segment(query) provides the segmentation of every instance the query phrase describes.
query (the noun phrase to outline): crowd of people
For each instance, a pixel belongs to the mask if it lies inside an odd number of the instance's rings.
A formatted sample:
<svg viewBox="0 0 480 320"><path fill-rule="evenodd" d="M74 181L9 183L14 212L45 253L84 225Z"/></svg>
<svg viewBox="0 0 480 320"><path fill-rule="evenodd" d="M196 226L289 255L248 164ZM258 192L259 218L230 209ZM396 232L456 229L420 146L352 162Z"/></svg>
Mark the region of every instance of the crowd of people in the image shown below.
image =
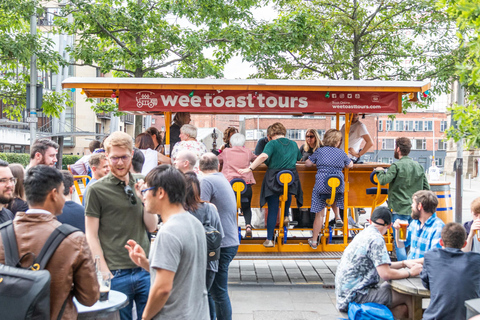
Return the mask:
<svg viewBox="0 0 480 320"><path fill-rule="evenodd" d="M240 177L246 184L246 191L242 194L241 207L245 220L245 237L252 237L252 185L256 184L253 173L262 163L268 166L261 186L260 207L268 203L266 247L275 247L275 232L283 188L277 180L277 174L284 170L292 171L293 178L283 216L288 217L292 196L296 197L298 208L303 204L303 192L296 166L299 161L317 168L310 209L303 214L314 214L312 238L307 243L315 250L321 239L328 196L333 192L326 181L334 175L341 180L332 207L337 228L344 225L340 213L343 208L344 179L342 169L351 167L367 151L372 141L358 115L354 116L350 130L351 147L347 155L342 147L344 130L328 129L322 140L317 130L308 128L302 147L286 137L286 128L278 121L268 127L266 137L259 140L254 151L245 147L245 136L232 127L225 129L223 146L211 153L204 144L197 140L197 128L190 124L189 113L176 113L170 132L171 158L166 155L164 136L156 129L151 127L134 140L126 133L114 132L102 142L92 141L89 155L82 158L69 169L76 174L89 174L92 178L83 193L82 205L73 201L74 179L71 171L54 169L59 145L47 138L35 141L27 168L0 160L0 224L12 219L21 254L40 252L42 241L62 222L80 229L66 237L71 240L60 244L46 268L52 273L51 302L51 320L63 313L63 319L76 319L76 310L71 297L88 306L98 300L97 269L111 274L111 289L125 293L130 303L120 311L121 319L131 319L135 309L137 319L232 319L232 309L228 292L228 268L237 253L239 244L236 199L229 181ZM395 316L402 317L412 311L407 297L394 291L386 280L399 279L420 275L425 285L432 293L431 303L425 314L425 319L440 319L453 312L465 315L462 301L480 296L480 282L471 280L477 277L469 266L480 258L480 242L475 235L480 228L480 197L472 203L473 220L463 226L452 223L445 225L435 214L438 203L436 195L431 191L423 168L409 157L412 142L407 138L396 138L395 156L398 160L387 170L379 166L375 171L381 185L389 184L388 207L378 207L371 214L370 225L357 235L345 250L336 273L336 299L338 310L346 311L350 302L375 302L388 306ZM218 259L210 261L207 256L206 224L213 226L222 236ZM391 261L383 236L392 227L394 231L396 262ZM440 291L456 287L461 282L462 293L447 301ZM401 221L409 223L406 239L399 239ZM0 263L5 263L3 244L0 238ZM447 273L460 265L463 275ZM25 259L20 266L28 268L30 260ZM95 267L93 257L100 261ZM360 150L362 138L365 146Z"/></svg>

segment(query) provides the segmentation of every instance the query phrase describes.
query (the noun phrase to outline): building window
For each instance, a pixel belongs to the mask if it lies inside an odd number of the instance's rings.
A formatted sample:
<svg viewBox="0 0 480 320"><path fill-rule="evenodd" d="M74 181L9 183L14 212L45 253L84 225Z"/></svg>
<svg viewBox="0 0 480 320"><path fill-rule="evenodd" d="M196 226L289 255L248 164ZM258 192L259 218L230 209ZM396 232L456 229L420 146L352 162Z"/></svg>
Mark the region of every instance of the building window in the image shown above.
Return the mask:
<svg viewBox="0 0 480 320"><path fill-rule="evenodd" d="M395 121L395 131L403 131L404 129L404 121L400 120L396 120L398 121Z"/></svg>
<svg viewBox="0 0 480 320"><path fill-rule="evenodd" d="M447 128L447 121L443 121L443 119L440 123L440 132L444 132Z"/></svg>
<svg viewBox="0 0 480 320"><path fill-rule="evenodd" d="M447 141L443 140L439 139L441 140L438 140L438 150L446 150L447 148Z"/></svg>
<svg viewBox="0 0 480 320"><path fill-rule="evenodd" d="M395 145L395 140L393 139L383 139L382 142L382 149L387 150L393 150Z"/></svg>
<svg viewBox="0 0 480 320"><path fill-rule="evenodd" d="M414 125L413 121L405 121L405 125L404 127L405 129L403 130L408 131L413 131L414 129Z"/></svg>
<svg viewBox="0 0 480 320"><path fill-rule="evenodd" d="M379 120L378 123L378 131L381 132L383 131L383 120Z"/></svg>
<svg viewBox="0 0 480 320"><path fill-rule="evenodd" d="M317 132L319 135L321 140L323 140L325 134L325 130L318 129Z"/></svg>
<svg viewBox="0 0 480 320"><path fill-rule="evenodd" d="M423 131L423 121L415 121L415 125L414 130L417 131Z"/></svg>
<svg viewBox="0 0 480 320"><path fill-rule="evenodd" d="M382 159L381 157L381 162L384 163L391 163L389 164L393 163L393 158L383 157Z"/></svg>
<svg viewBox="0 0 480 320"><path fill-rule="evenodd" d="M386 131L392 131L393 129L393 121L391 120L386 120Z"/></svg>
<svg viewBox="0 0 480 320"><path fill-rule="evenodd" d="M415 150L426 150L426 139L412 139L412 149Z"/></svg>
<svg viewBox="0 0 480 320"><path fill-rule="evenodd" d="M433 131L433 125L432 121L425 121L424 124L424 131Z"/></svg>
<svg viewBox="0 0 480 320"><path fill-rule="evenodd" d="M306 130L294 129L289 129L288 128L286 137L289 139L294 140L304 140L305 138L305 134Z"/></svg>
<svg viewBox="0 0 480 320"><path fill-rule="evenodd" d="M442 158L436 158L435 161L436 165L442 167L444 166L444 159Z"/></svg>

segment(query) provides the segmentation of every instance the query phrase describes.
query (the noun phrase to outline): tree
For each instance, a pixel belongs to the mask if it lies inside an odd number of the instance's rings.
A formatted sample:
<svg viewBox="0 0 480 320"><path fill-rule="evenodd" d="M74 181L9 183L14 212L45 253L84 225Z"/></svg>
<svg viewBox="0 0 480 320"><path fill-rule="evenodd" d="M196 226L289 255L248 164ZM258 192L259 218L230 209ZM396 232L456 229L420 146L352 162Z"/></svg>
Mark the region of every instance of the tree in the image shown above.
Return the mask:
<svg viewBox="0 0 480 320"><path fill-rule="evenodd" d="M247 61L252 62L260 72L253 77L315 79L412 80L435 79L433 93L448 91L450 78L458 55L457 42L455 36L454 23L444 11L436 9L434 0L312 0L308 1L292 0L277 0L276 3L280 16L271 22L258 22L242 39L235 44Z"/></svg>
<svg viewBox="0 0 480 320"><path fill-rule="evenodd" d="M57 19L56 23L62 32L77 36L75 46L68 49L78 65L97 66L103 74L113 71L115 77L220 77L228 57L217 55L212 60L205 55L205 50L213 48L219 43L229 43L235 35L230 29L230 25L248 20L251 16L248 10L258 2L253 0L243 0L232 2L213 0L175 0L70 0L63 12L64 18ZM113 100L93 107L97 111L116 111L117 107ZM67 17L71 13L74 22L69 22Z"/></svg>
<svg viewBox="0 0 480 320"><path fill-rule="evenodd" d="M480 26L479 22L480 0L442 0L438 4L445 9L451 17L456 20L458 29L456 34L461 47L465 52L456 66L455 74L464 88L467 96L467 106L454 105L449 110L452 114L452 118L456 124L447 130L447 137L452 139L456 142L461 139L465 139L467 148L480 148L480 110L478 106L480 99Z"/></svg>
<svg viewBox="0 0 480 320"><path fill-rule="evenodd" d="M33 53L37 56L38 67L39 71L58 72L58 61L62 62L60 55L54 51L54 43L40 32L36 36L30 35L29 24L30 15L36 12L41 13L41 8L36 7L34 2L25 0L2 0L0 4L0 72L2 76L0 80L0 98L5 106L3 110L8 117L19 119L26 106L26 86L30 79L30 58ZM64 106L69 100L66 93L44 92L42 110L45 115L58 117Z"/></svg>

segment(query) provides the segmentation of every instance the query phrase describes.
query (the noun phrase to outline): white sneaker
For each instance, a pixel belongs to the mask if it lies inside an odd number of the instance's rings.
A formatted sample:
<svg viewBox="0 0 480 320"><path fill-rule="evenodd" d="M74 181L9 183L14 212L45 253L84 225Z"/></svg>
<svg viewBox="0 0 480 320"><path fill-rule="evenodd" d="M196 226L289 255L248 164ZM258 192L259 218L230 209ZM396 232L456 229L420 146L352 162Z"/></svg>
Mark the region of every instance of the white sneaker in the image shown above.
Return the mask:
<svg viewBox="0 0 480 320"><path fill-rule="evenodd" d="M267 238L263 244L263 246L268 248L270 247L274 247L274 244L272 240L268 240Z"/></svg>

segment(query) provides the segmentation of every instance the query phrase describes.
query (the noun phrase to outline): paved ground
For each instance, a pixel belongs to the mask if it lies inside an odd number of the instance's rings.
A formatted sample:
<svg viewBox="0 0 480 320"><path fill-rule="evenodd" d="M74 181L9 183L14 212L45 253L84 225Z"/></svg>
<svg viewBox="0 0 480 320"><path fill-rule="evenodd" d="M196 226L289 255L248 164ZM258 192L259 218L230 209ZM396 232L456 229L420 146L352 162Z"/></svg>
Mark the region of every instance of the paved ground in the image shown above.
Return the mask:
<svg viewBox="0 0 480 320"><path fill-rule="evenodd" d="M283 285L317 285L320 287L333 287L335 274L339 260L233 260L230 266L229 273L229 284L254 285L268 285L272 286Z"/></svg>
<svg viewBox="0 0 480 320"><path fill-rule="evenodd" d="M275 319L290 320L320 320L347 319L348 316L337 311L335 304L335 294L333 289L326 289L319 286L310 285L308 286L297 285L283 286L268 286L258 285L254 286L234 285L230 285L229 292L232 303L233 313L233 320L271 320Z"/></svg>

